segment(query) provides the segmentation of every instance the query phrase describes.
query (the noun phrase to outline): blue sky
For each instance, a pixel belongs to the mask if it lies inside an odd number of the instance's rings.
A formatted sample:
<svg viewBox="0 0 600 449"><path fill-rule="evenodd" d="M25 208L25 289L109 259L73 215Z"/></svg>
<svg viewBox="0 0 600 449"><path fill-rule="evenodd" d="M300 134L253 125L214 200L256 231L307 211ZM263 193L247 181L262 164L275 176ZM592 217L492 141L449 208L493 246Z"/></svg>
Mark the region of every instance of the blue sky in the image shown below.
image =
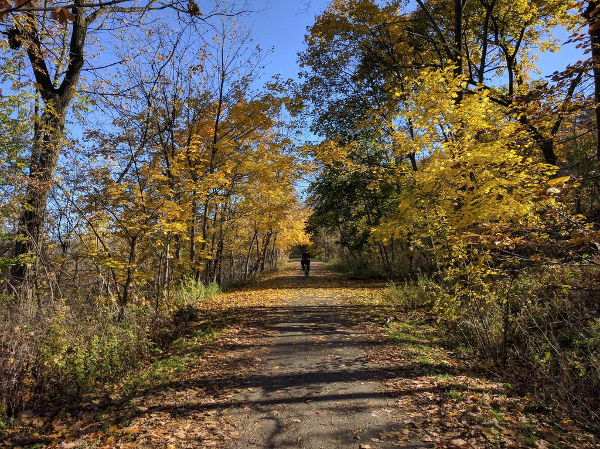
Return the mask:
<svg viewBox="0 0 600 449"><path fill-rule="evenodd" d="M586 57L583 53L583 49L579 48L575 48L575 44L572 43L564 44L568 40L570 33L563 29L556 29L553 34L555 38L559 39L563 44L561 48L559 51L551 53L550 51L539 55L539 60L537 66L544 76L550 75L555 71L564 69L569 64L582 60Z"/></svg>
<svg viewBox="0 0 600 449"><path fill-rule="evenodd" d="M250 5L258 12L245 20L246 25L252 28L254 39L265 50L275 47L273 53L267 56L265 72L267 76L281 74L283 78L296 78L299 69L296 62L298 53L303 47L303 40L306 33L306 27L314 23L316 15L324 10L330 0L253 0Z"/></svg>

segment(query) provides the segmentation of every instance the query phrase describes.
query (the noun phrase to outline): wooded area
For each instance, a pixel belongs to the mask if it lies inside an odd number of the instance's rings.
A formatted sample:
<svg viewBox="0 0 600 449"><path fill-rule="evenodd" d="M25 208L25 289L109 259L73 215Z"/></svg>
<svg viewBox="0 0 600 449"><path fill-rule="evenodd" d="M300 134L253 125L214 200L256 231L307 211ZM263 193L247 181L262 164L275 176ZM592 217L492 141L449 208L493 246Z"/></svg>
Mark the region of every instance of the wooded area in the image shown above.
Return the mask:
<svg viewBox="0 0 600 449"><path fill-rule="evenodd" d="M553 397L576 406L597 420L600 383L598 281L598 242L600 141L598 135L599 91L597 2L477 0L419 1L407 12L402 2L335 1L311 28L300 61L304 68L302 94L310 106L311 129L326 139L321 143L304 148L317 162L320 174L309 190L309 203L313 210L307 225L313 239L328 257L341 258L355 275L382 274L393 280L404 279L390 293L400 308L425 310L461 341L494 365L525 370L527 380ZM535 66L538 53L560 48L551 36L558 27L564 27L590 58L557 69L551 77L541 77Z"/></svg>
<svg viewBox="0 0 600 449"><path fill-rule="evenodd" d="M600 420L600 319L598 253L600 202L600 2L595 0L416 0L414 4L393 0L334 0L309 29L300 57L300 82L261 78L265 56L241 22L253 10L248 5L186 1L41 2L0 0L0 72L2 137L0 143L0 420L38 402L56 398L74 400L101 382L112 381L177 338L178 321L212 293L274 269L295 245L309 245L324 259L333 259L355 276L377 275L393 282L388 293L399 309L423 311L497 369L516 367L550 398L565 400L584 420ZM551 36L557 28L566 28L588 57L543 78L535 67L538 54L561 49ZM312 179L304 201L297 184L308 175ZM319 142L306 141L307 125Z"/></svg>
<svg viewBox="0 0 600 449"><path fill-rule="evenodd" d="M274 79L258 88L262 53L237 21L244 13L243 7L219 4L201 9L193 2L117 2L41 4L37 2L1 4L6 36L2 41L2 246L3 296L1 341L2 401L11 413L30 401L49 394L80 394L98 379L112 378L168 339L171 313L188 305L183 289L196 291L211 284L230 285L275 267L292 243L302 243L304 218L293 187L298 175L297 157L293 152L293 130L287 109L291 103L285 82Z"/></svg>

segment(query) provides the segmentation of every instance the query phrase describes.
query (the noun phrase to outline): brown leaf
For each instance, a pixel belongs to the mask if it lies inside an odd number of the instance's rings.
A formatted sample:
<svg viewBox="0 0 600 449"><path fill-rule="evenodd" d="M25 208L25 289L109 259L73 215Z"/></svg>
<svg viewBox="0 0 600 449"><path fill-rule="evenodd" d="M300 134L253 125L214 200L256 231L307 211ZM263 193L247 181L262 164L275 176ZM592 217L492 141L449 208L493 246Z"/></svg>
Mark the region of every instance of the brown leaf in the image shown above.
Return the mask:
<svg viewBox="0 0 600 449"><path fill-rule="evenodd" d="M544 439L549 442L555 443L560 441L562 437L558 433L551 430L549 430L544 432Z"/></svg>
<svg viewBox="0 0 600 449"><path fill-rule="evenodd" d="M188 0L188 13L192 16L200 16L201 14L201 12L198 6L194 0Z"/></svg>
<svg viewBox="0 0 600 449"><path fill-rule="evenodd" d="M7 0L0 0L0 9L9 9L11 6L10 2ZM5 19L8 15L7 11L3 13L0 13L0 21Z"/></svg>
<svg viewBox="0 0 600 449"><path fill-rule="evenodd" d="M136 434L140 432L139 427L135 425L131 425L131 426L124 428L123 431L124 432L128 434Z"/></svg>
<svg viewBox="0 0 600 449"><path fill-rule="evenodd" d="M66 8L58 8L53 11L51 15L52 19L56 20L62 25L66 25L69 21L73 21L75 19L75 15L72 13Z"/></svg>

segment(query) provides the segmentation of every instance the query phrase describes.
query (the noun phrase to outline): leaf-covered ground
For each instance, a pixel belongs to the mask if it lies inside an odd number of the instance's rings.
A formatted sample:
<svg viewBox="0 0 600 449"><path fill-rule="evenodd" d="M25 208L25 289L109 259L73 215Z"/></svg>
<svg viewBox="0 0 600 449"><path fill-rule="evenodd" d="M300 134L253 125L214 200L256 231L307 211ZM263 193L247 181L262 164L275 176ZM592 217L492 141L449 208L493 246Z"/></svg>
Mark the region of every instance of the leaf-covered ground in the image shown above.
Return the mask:
<svg viewBox="0 0 600 449"><path fill-rule="evenodd" d="M490 379L441 345L433 327L404 320L386 321L391 312L379 301L383 283L345 280L330 273L323 264L314 263L310 278L302 276L297 262L275 276L241 290L216 297L206 306L186 337L180 340L171 353L105 392L100 392L72 410L50 409L26 412L19 423L4 432L4 447L196 448L200 447L263 448L483 448L494 447L585 448L600 447L600 439L578 427L566 417L553 410L542 410L531 397L518 395L500 379Z"/></svg>

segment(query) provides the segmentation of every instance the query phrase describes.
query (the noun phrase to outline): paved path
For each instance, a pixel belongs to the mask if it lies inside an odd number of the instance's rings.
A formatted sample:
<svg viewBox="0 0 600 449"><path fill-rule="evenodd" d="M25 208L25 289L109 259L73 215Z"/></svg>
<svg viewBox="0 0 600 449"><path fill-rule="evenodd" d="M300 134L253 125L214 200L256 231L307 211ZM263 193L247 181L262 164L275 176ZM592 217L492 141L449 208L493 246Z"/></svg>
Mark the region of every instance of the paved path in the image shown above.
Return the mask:
<svg viewBox="0 0 600 449"><path fill-rule="evenodd" d="M299 260L269 279L214 298L202 307L200 319L193 323L185 339L179 340L168 354L132 377L139 386L132 391L124 385L115 385L110 396L91 397L76 410L44 410L25 414L0 446L123 449L269 448L346 449L406 448L473 449L496 447L517 448L521 447L599 449L598 437L564 425L570 420L526 411L532 400L508 392L506 384L486 378L435 342L435 336L427 334L425 323L392 341L383 326L370 316L380 299L382 284L346 280L335 276L320 264L313 264L310 277L301 276Z"/></svg>
<svg viewBox="0 0 600 449"><path fill-rule="evenodd" d="M335 280L322 265L313 263L310 277L289 275L279 277L271 281L273 287L286 292L281 301L254 314L252 323L245 323L266 330L267 335L261 348L253 354L261 367L251 376L242 379L243 391L234 398L238 405L229 410L240 437L230 444L231 448L353 448L398 447L398 440L385 438L402 432L402 426L394 417L394 399L382 391L382 381L395 375L368 361L367 354L372 347L380 342L361 325L361 314L346 302L354 291L340 288Z"/></svg>

